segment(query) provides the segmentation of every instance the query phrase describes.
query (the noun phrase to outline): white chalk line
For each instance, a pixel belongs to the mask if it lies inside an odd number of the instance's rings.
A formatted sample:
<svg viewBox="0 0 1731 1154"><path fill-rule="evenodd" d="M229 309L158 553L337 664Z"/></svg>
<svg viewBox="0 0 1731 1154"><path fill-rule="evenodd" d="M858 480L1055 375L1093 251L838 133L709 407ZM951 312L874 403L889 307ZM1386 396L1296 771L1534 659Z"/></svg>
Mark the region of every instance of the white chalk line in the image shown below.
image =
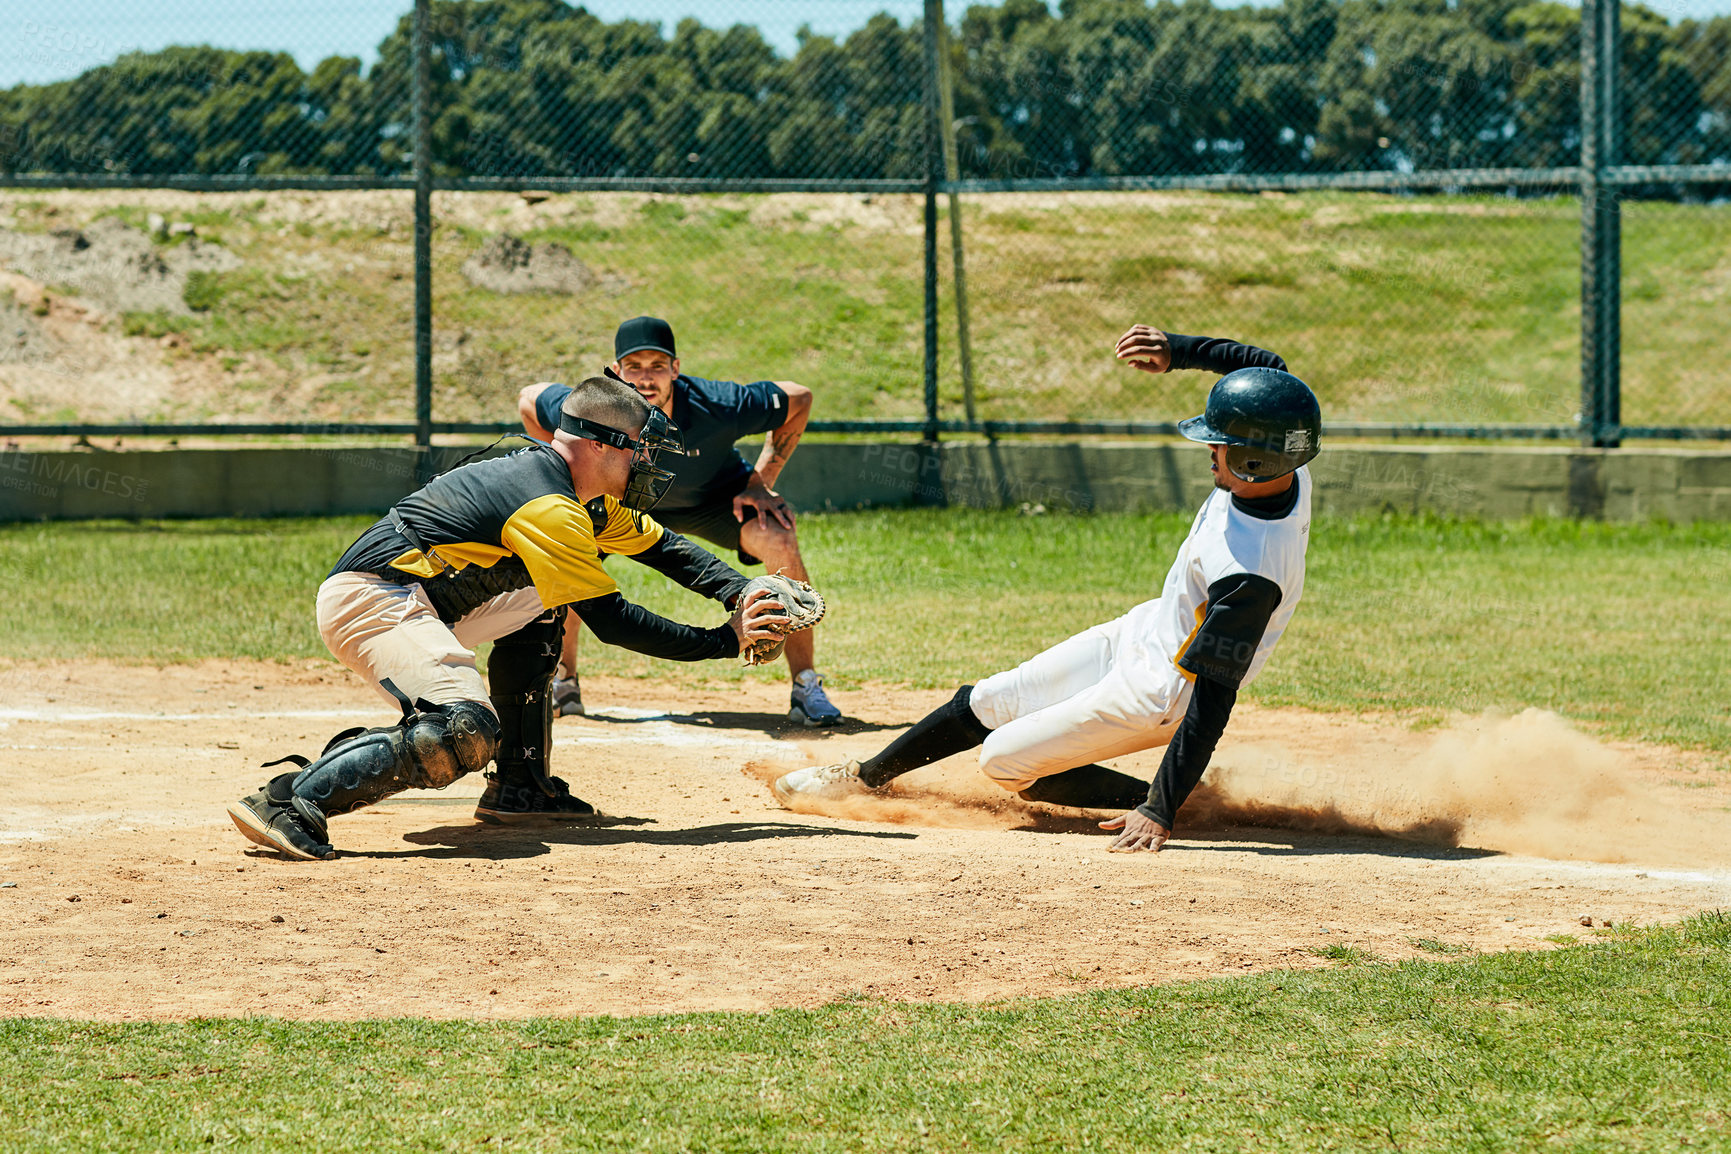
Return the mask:
<svg viewBox="0 0 1731 1154"><path fill-rule="evenodd" d="M0 811L0 845L45 841L82 834L111 833L134 833L144 829L178 829L219 824L208 813L127 810L59 816L37 809L33 811ZM218 817L227 818L219 809Z"/></svg>
<svg viewBox="0 0 1731 1154"><path fill-rule="evenodd" d="M256 710L237 705L233 710L216 713L183 713L38 709L0 709L0 724L13 721L81 722L119 720L158 721L232 721L238 717L253 719L265 718L314 719L333 718L387 718L381 723L390 724L390 718L376 710L338 709L334 710Z"/></svg>
<svg viewBox="0 0 1731 1154"><path fill-rule="evenodd" d="M591 711L590 716L631 722L624 730L600 730L585 728L554 738L554 747L590 746L647 745L684 748L703 748L757 758L806 761L806 755L791 743L764 736L741 736L737 732L670 720L684 715L676 712L618 707Z"/></svg>
<svg viewBox="0 0 1731 1154"><path fill-rule="evenodd" d="M1491 868L1529 873L1542 872L1547 875L1568 875L1704 885L1731 888L1731 870L1705 871L1647 866L1636 863L1607 863L1573 860L1549 859L1530 856L1500 855L1478 859L1472 863L1480 868Z"/></svg>
<svg viewBox="0 0 1731 1154"><path fill-rule="evenodd" d="M566 733L555 739L554 746L566 748L640 746L656 748L704 748L746 760L771 759L804 762L807 757L794 745L768 737L748 736L667 720L682 715L665 711L619 708L596 712L596 716L631 722L617 729L559 727ZM123 810L93 813L81 805L79 813L61 816L46 808L0 810L0 844L43 841L102 832L134 832L142 828L179 828L226 824L221 809L174 812ZM164 715L62 711L51 717L27 716L29 720L83 721L123 719L155 720L228 719L224 714ZM252 717L377 717L376 711L335 710L331 711L283 711L247 714ZM22 745L0 747L62 751L86 751L95 747ZM33 711L9 710L0 715L18 718ZM218 751L191 749L187 751L212 755ZM418 799L406 796L401 802L413 805ZM473 798L462 798L456 804L469 804Z"/></svg>

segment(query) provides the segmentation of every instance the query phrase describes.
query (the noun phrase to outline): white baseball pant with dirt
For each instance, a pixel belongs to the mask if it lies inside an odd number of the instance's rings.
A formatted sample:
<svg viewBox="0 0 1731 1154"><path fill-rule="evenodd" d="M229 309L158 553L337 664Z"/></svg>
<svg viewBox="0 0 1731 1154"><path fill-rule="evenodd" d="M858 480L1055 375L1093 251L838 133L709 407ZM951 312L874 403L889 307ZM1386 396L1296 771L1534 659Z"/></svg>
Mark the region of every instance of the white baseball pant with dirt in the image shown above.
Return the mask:
<svg viewBox="0 0 1731 1154"><path fill-rule="evenodd" d="M973 687L970 709L991 732L981 749L980 766L987 776L1011 793L1028 788L1035 780L1086 764L1168 744L1183 716L1189 700L1189 683L1167 661L1165 670L1149 669L1145 636L1150 616L1161 611L1158 598L1055 645L1013 669L990 676Z"/></svg>
<svg viewBox="0 0 1731 1154"><path fill-rule="evenodd" d="M419 584L399 585L367 572L342 572L329 577L320 586L317 598L317 622L321 637L334 656L396 706L397 702L380 684L388 678L410 701L423 700L440 706L468 700L492 707L486 687L476 665L475 647L512 634L548 612L533 586L494 597L451 626L441 620Z"/></svg>

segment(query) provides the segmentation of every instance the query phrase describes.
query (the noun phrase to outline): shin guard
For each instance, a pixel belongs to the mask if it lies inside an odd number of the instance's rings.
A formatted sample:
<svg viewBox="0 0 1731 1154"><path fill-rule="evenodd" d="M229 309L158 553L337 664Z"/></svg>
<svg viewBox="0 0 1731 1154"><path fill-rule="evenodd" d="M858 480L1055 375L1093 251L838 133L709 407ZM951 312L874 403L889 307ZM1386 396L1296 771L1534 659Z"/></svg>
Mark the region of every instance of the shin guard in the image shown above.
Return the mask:
<svg viewBox="0 0 1731 1154"><path fill-rule="evenodd" d="M500 721L500 741L496 757L500 777L533 784L550 798L558 792L549 771L552 713L551 687L557 667L565 612L563 606L494 643L488 670L489 696Z"/></svg>
<svg viewBox="0 0 1731 1154"><path fill-rule="evenodd" d="M499 723L480 702L465 701L440 707L421 702L395 726L340 733L316 760L305 766L293 780L292 794L317 806L326 815L347 813L411 788L443 788L465 774L483 769L492 759L499 742Z"/></svg>

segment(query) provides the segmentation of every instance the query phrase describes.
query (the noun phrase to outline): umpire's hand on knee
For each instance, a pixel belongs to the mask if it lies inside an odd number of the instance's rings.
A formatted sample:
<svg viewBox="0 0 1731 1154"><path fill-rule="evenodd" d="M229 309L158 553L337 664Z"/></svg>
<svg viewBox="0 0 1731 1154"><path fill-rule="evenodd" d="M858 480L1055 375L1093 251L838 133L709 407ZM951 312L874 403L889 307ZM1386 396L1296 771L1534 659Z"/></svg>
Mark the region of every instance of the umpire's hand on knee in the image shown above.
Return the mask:
<svg viewBox="0 0 1731 1154"><path fill-rule="evenodd" d="M737 521L743 524L747 508L755 510L766 526L776 524L785 529L792 530L794 526L794 513L788 502L777 493L761 483L749 485L733 499L733 512Z"/></svg>
<svg viewBox="0 0 1731 1154"><path fill-rule="evenodd" d="M1170 830L1137 810L1131 810L1117 818L1099 823L1101 829L1109 831L1122 831L1109 847L1109 852L1159 852L1170 836Z"/></svg>

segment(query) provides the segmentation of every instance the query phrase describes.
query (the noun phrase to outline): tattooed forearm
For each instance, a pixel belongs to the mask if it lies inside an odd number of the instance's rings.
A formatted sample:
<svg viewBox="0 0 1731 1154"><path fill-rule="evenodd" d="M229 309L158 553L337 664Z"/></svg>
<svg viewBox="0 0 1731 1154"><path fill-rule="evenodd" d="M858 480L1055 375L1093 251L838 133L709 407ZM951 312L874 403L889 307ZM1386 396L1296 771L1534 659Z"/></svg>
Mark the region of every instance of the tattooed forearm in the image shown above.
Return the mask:
<svg viewBox="0 0 1731 1154"><path fill-rule="evenodd" d="M781 386L789 392L789 416L782 425L768 434L756 465L756 471L762 483L767 487L772 486L794 451L806 426L810 408L810 392L788 383Z"/></svg>

